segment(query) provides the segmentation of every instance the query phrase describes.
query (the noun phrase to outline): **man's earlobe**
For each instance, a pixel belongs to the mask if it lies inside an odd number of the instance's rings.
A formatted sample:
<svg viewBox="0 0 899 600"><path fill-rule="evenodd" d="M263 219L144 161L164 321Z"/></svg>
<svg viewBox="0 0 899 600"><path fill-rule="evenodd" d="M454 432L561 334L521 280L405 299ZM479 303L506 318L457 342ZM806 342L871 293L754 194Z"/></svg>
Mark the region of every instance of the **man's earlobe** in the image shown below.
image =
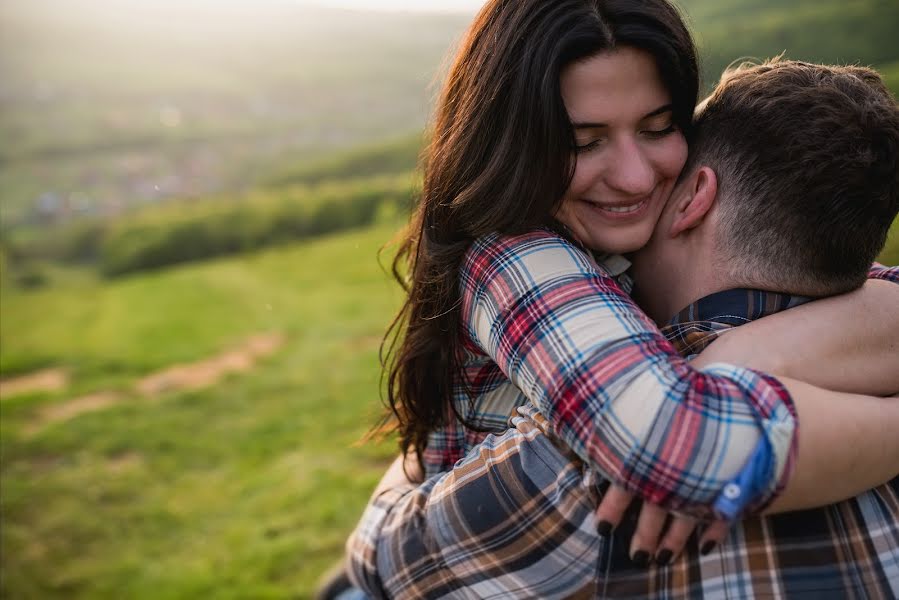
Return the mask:
<svg viewBox="0 0 899 600"><path fill-rule="evenodd" d="M688 176L687 180L683 182L684 188L683 195L675 201L679 202L669 232L672 238L700 225L714 205L717 195L717 174L709 167L703 166L698 168Z"/></svg>

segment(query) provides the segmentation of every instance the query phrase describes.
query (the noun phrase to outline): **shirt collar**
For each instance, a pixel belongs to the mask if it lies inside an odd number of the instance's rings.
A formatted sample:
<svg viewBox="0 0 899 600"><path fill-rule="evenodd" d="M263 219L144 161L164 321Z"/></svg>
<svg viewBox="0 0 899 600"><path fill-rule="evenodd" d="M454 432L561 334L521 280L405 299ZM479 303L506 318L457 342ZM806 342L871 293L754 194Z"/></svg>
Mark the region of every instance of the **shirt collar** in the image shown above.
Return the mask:
<svg viewBox="0 0 899 600"><path fill-rule="evenodd" d="M759 290L739 288L714 293L700 299L678 312L669 322L668 327L674 327L696 321L714 322L723 325L737 326L753 320L765 317L808 302L812 298Z"/></svg>

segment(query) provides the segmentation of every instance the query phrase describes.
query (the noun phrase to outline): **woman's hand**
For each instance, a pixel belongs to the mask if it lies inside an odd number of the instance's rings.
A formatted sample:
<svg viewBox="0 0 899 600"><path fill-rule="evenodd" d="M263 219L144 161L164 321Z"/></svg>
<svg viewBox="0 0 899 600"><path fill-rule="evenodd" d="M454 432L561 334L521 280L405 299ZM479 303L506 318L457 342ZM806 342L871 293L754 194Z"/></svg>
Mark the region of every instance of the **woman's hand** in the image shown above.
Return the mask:
<svg viewBox="0 0 899 600"><path fill-rule="evenodd" d="M671 513L656 505L644 501L638 519L636 531L631 541L629 555L638 566L648 566L651 559L660 565L669 564L680 554L690 536L699 523L695 518ZM608 535L620 522L627 508L635 500L635 496L621 487L613 484L604 495L596 512L597 521L601 535ZM729 526L726 521L713 521L700 535L699 546L703 555L710 553L726 536Z"/></svg>

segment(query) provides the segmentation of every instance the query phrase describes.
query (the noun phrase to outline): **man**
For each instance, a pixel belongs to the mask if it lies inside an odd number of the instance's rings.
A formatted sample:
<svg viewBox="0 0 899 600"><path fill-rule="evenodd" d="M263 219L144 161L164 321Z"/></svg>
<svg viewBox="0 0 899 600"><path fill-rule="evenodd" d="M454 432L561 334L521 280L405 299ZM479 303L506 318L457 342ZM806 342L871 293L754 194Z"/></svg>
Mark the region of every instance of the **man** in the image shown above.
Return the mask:
<svg viewBox="0 0 899 600"><path fill-rule="evenodd" d="M680 183L658 225L651 243L635 256L631 275L643 285L634 290L634 297L655 321L670 323L663 330L683 354L696 355L728 328L778 312L814 297L827 296L857 287L871 259L881 248L897 209L899 134L896 115L882 122L878 109L897 107L875 73L864 68L831 68L786 62L739 70L725 79L699 115L696 140ZM737 524L719 549L705 560L695 543L670 568L639 569L631 562L626 543L610 552L605 592L611 597L643 598L664 592L673 597L899 597L899 478L857 497L823 508L750 519ZM884 127L867 155L851 144L863 145L864 131ZM884 181L879 188L860 178L873 168ZM898 271L874 269L871 275L895 279ZM859 203L858 190L870 190L874 197ZM851 162L869 160L867 170ZM620 533L625 537L633 528L629 522ZM817 140L829 137L832 143L820 144Z"/></svg>
<svg viewBox="0 0 899 600"><path fill-rule="evenodd" d="M899 479L844 502L815 510L753 518L735 525L718 549L693 544L673 563L674 551L661 548L651 569L635 567L625 535L634 529L630 518L610 537L597 536L590 518L598 500L595 476L554 440L537 413L514 419L515 431L488 440L450 473L413 489L407 485L386 488L371 504L349 545L353 575L370 593L415 597L685 597L899 597ZM690 159L649 245L634 258L635 296L651 317L662 323L674 316L665 332L685 355L695 355L727 329L808 301L860 287L899 207L899 109L877 75L868 69L783 62L739 70L724 79L699 116ZM873 276L899 281L896 270L874 270Z"/></svg>

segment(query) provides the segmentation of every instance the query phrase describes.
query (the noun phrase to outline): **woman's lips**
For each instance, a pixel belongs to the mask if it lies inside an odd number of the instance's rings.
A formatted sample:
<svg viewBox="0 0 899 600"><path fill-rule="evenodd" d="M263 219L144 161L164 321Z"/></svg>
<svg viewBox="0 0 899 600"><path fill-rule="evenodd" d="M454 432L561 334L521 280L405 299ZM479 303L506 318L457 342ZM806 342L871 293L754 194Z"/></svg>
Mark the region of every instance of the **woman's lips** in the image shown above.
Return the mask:
<svg viewBox="0 0 899 600"><path fill-rule="evenodd" d="M644 200L631 204L605 205L589 201L590 200L584 200L590 207L600 213L607 218L616 219L625 219L640 215L644 213L649 204L649 200Z"/></svg>

